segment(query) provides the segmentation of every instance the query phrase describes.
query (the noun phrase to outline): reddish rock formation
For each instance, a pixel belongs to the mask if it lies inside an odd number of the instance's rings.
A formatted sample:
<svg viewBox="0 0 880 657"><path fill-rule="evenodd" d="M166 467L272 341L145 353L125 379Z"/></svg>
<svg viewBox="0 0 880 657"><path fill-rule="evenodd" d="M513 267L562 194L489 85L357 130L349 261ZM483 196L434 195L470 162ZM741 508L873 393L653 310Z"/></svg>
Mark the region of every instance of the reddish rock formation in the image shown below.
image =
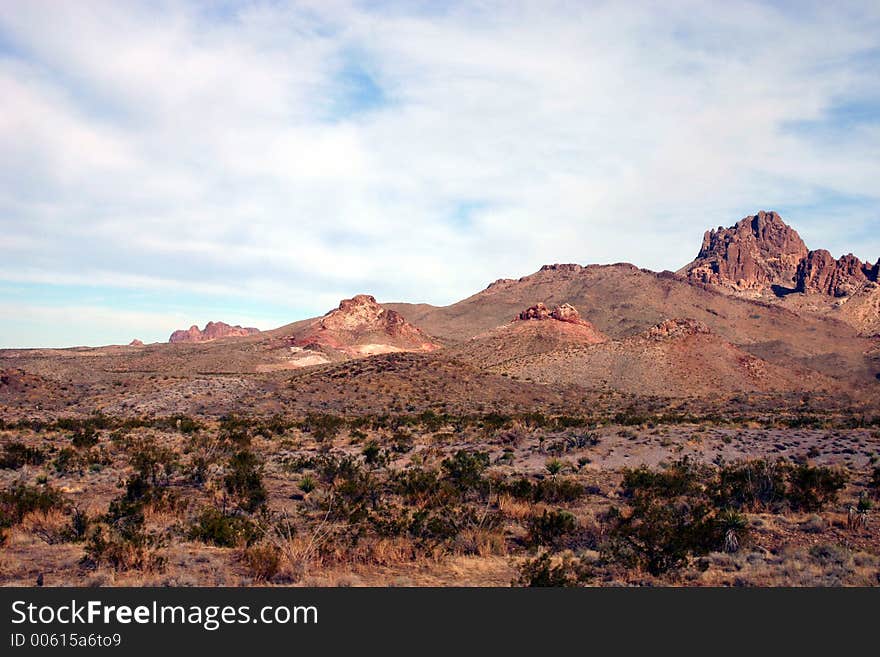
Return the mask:
<svg viewBox="0 0 880 657"><path fill-rule="evenodd" d="M200 330L196 325L191 326L188 330L178 330L173 332L169 339L169 343L194 342L204 342L222 338L235 337L241 337L255 334L261 332L257 329L251 327L231 326L223 322L208 322L204 330Z"/></svg>
<svg viewBox="0 0 880 657"><path fill-rule="evenodd" d="M540 271L558 271L579 272L585 269L585 267L581 265L572 263L567 263L563 264L558 263L554 264L543 265L540 269Z"/></svg>
<svg viewBox="0 0 880 657"><path fill-rule="evenodd" d="M679 272L693 282L730 287L740 291L745 290L761 291L776 285L791 288L795 287L798 265L808 254L808 249L796 231L786 225L777 213L761 211L757 214L743 219L734 226L706 232L700 252L694 261Z"/></svg>
<svg viewBox="0 0 880 657"><path fill-rule="evenodd" d="M867 282L877 280L878 267L863 262L858 258L851 254L846 255L836 260L827 250L810 251L807 256L799 265L797 272L797 291L802 292L814 292L839 297L849 296L856 292Z"/></svg>
<svg viewBox="0 0 880 657"><path fill-rule="evenodd" d="M535 320L542 320L550 318L550 312L544 303L540 303L540 302L526 309L519 313L518 319L522 321Z"/></svg>
<svg viewBox="0 0 880 657"><path fill-rule="evenodd" d="M517 319L521 321L540 320L552 319L573 324L590 325L589 323L581 318L579 312L572 305L565 303L555 307L551 312L545 304L540 302L518 313Z"/></svg>
<svg viewBox="0 0 880 657"><path fill-rule="evenodd" d="M707 335L712 333L707 325L697 320L686 318L676 318L674 319L668 319L656 325L649 329L644 333L644 337L656 340L665 340L693 335Z"/></svg>
<svg viewBox="0 0 880 657"><path fill-rule="evenodd" d="M129 346L144 346L144 344L141 340L137 339L133 339L129 344Z"/></svg>
<svg viewBox="0 0 880 657"><path fill-rule="evenodd" d="M314 322L293 338L291 345L305 348L311 345L323 346L357 356L398 351L431 351L438 348L420 329L407 322L404 317L394 310L383 308L373 296L363 294L341 301L338 307Z"/></svg>

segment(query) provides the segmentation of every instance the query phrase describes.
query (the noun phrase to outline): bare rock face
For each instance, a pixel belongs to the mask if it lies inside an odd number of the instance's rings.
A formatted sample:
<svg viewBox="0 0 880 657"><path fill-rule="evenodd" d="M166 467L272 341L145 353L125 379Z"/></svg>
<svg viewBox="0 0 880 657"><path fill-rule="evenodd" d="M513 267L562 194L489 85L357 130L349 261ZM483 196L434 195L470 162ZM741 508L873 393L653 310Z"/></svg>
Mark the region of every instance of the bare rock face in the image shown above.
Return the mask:
<svg viewBox="0 0 880 657"><path fill-rule="evenodd" d="M544 265L538 270L543 272L550 271L579 272L581 272L586 268L581 265L573 263L565 263L563 264L557 263L553 264Z"/></svg>
<svg viewBox="0 0 880 657"><path fill-rule="evenodd" d="M372 295L361 294L340 302L339 306L320 318L293 339L293 345L306 348L310 345L319 345L357 356L398 351L431 351L439 347L421 330L408 322L396 311L382 307Z"/></svg>
<svg viewBox="0 0 880 657"><path fill-rule="evenodd" d="M814 292L839 297L844 297L852 295L868 282L876 282L878 266L865 263L850 253L836 260L827 250L810 251L807 256L799 265L797 272L797 292Z"/></svg>
<svg viewBox="0 0 880 657"><path fill-rule="evenodd" d="M196 342L205 342L218 339L232 337L242 337L259 333L259 329L250 327L232 326L223 322L212 322L207 323L204 330L200 330L196 325L191 326L188 330L178 330L173 332L169 339L169 343Z"/></svg>
<svg viewBox="0 0 880 657"><path fill-rule="evenodd" d="M674 319L668 319L654 326L644 333L645 337L655 340L665 340L695 335L707 335L712 333L707 325L697 320L686 318L676 318Z"/></svg>
<svg viewBox="0 0 880 657"><path fill-rule="evenodd" d="M550 311L545 304L540 302L520 312L517 318L522 321L537 320L544 320L550 318Z"/></svg>
<svg viewBox="0 0 880 657"><path fill-rule="evenodd" d="M538 321L551 320L593 328L592 324L582 318L576 308L570 304L566 303L557 306L551 310L543 303L540 302L520 312L514 321Z"/></svg>
<svg viewBox="0 0 880 657"><path fill-rule="evenodd" d="M144 346L144 343L139 339L133 339L129 344L128 346Z"/></svg>
<svg viewBox="0 0 880 657"><path fill-rule="evenodd" d="M777 213L762 211L753 216L746 217L730 228L720 228L706 232L701 249L696 259L679 272L693 282L723 286L739 291L749 290L762 291L776 285L794 289L799 264L808 254L808 249L796 231L786 225Z"/></svg>
<svg viewBox="0 0 880 657"><path fill-rule="evenodd" d="M550 314L552 318L560 321L572 323L586 323L581 318L579 313L575 307L567 303L565 303L556 307Z"/></svg>

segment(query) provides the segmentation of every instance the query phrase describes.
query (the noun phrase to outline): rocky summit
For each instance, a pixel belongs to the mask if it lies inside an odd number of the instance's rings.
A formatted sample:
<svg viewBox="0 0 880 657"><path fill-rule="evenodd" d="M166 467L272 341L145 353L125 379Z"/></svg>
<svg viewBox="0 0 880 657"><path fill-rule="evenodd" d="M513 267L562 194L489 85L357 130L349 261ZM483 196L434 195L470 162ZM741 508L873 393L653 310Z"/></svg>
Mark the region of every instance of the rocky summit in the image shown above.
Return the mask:
<svg viewBox="0 0 880 657"><path fill-rule="evenodd" d="M397 311L384 308L372 295L360 294L348 299L342 300L337 308L308 324L294 335L291 344L296 347L316 346L339 351L349 356L361 356L402 351L431 351L438 347L422 330L412 325Z"/></svg>
<svg viewBox="0 0 880 657"><path fill-rule="evenodd" d="M731 288L737 291L763 291L774 287L795 288L799 264L807 257L809 250L796 231L787 225L776 212L759 211L755 216L745 217L732 227L706 231L698 257L679 272L693 282L715 285Z"/></svg>
<svg viewBox="0 0 880 657"><path fill-rule="evenodd" d="M223 338L236 337L241 337L260 333L259 329L250 327L232 326L223 322L215 322L211 321L206 324L205 328L201 330L195 325L191 326L188 330L177 330L172 333L169 339L169 343L196 342L205 342Z"/></svg>

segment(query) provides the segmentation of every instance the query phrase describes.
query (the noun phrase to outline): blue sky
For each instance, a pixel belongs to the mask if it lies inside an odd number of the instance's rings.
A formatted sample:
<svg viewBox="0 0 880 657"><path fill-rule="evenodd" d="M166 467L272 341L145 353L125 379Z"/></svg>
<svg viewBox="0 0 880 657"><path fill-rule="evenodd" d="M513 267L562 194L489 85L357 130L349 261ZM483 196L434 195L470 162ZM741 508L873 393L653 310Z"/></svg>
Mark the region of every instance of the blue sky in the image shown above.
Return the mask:
<svg viewBox="0 0 880 657"><path fill-rule="evenodd" d="M776 209L812 246L877 261L880 242L880 5L867 3L642 3L582 2L461 3L361 2L54 2L9 0L0 11L0 347L90 345L165 340L173 329L216 320L268 328L327 311L342 298L366 291L384 300L454 303L500 277L521 277L550 262L631 262L657 270L676 269L694 257L705 229L731 223L760 209Z"/></svg>

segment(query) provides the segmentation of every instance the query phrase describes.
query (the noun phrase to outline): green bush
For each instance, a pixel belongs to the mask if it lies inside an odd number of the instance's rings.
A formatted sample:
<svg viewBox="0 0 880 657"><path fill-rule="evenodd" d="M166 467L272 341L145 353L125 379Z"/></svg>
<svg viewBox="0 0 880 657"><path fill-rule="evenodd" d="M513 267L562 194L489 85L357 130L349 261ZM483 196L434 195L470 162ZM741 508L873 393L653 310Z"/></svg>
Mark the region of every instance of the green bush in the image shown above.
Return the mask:
<svg viewBox="0 0 880 657"><path fill-rule="evenodd" d="M227 514L214 507L206 507L190 528L188 535L191 540L195 540L221 547L233 547L252 544L259 538L259 531L255 524L245 516Z"/></svg>
<svg viewBox="0 0 880 657"><path fill-rule="evenodd" d="M792 468L789 480L788 497L793 508L808 511L818 511L828 504L836 501L838 492L844 487L848 479L844 472L823 466L810 466L806 464L798 464Z"/></svg>
<svg viewBox="0 0 880 657"><path fill-rule="evenodd" d="M559 549L565 539L577 529L578 524L574 515L564 510L557 510L549 511L545 509L540 515L532 515L528 517L526 524L528 532L527 537L527 544L534 546L547 546Z"/></svg>
<svg viewBox="0 0 880 657"><path fill-rule="evenodd" d="M321 442L336 437L346 423L344 418L328 414L309 414L304 420L299 423L299 428L303 431L313 435L316 441Z"/></svg>
<svg viewBox="0 0 880 657"><path fill-rule="evenodd" d="M734 463L720 468L714 494L719 506L752 511L760 511L772 508L785 501L787 490L787 479L790 472L790 466L782 460L774 462L762 459Z"/></svg>
<svg viewBox="0 0 880 657"><path fill-rule="evenodd" d="M719 547L722 541L708 505L691 501L676 501L650 496L638 496L629 513L622 513L613 508L609 515L610 523L608 548L612 557L630 567L640 567L655 575L683 566L691 555L701 555Z"/></svg>
<svg viewBox="0 0 880 657"><path fill-rule="evenodd" d="M49 486L31 486L18 483L0 493L0 528L7 528L20 523L28 513L37 511L46 512L58 508L63 508L65 501L61 492Z"/></svg>
<svg viewBox="0 0 880 657"><path fill-rule="evenodd" d="M40 465L45 461L46 457L44 453L37 448L32 448L27 446L21 442L12 442L5 446L3 455L0 458L0 469L18 469L26 465Z"/></svg>
<svg viewBox="0 0 880 657"><path fill-rule="evenodd" d="M476 491L484 492L487 488L487 482L483 477L483 473L489 465L490 461L489 454L483 451L474 451L458 450L453 457L445 459L441 462L441 466L445 473L446 478L461 492Z"/></svg>
<svg viewBox="0 0 880 657"><path fill-rule="evenodd" d="M676 462L666 465L660 470L652 470L645 466L634 469L625 469L622 487L624 497L632 497L638 493L649 493L653 496L664 498L672 498L678 496L697 493L703 490L709 474L708 467L699 465L688 457L684 457Z"/></svg>
<svg viewBox="0 0 880 657"><path fill-rule="evenodd" d="M262 465L257 457L251 451L243 450L233 454L228 463L228 470L224 480L225 489L235 501L240 508L248 512L254 512L264 505L267 499L267 493L262 480Z"/></svg>

